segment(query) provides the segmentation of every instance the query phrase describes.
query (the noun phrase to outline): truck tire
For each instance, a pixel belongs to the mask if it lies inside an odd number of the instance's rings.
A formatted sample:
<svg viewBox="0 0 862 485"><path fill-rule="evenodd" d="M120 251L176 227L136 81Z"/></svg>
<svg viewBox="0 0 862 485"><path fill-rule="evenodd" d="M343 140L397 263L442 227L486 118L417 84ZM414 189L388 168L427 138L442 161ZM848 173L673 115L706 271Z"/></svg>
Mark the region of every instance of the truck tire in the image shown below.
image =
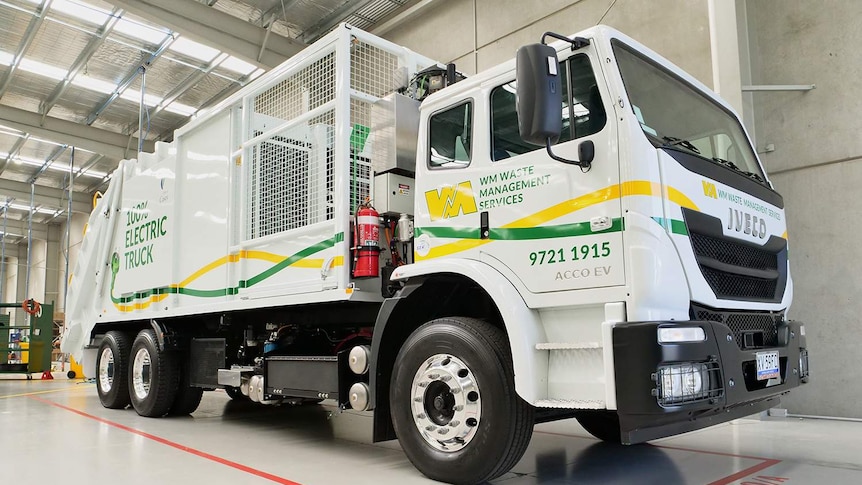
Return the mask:
<svg viewBox="0 0 862 485"><path fill-rule="evenodd" d="M96 365L97 372L96 381L97 392L101 403L105 408L114 409L121 409L130 404L129 387L127 383L128 371L128 365L130 354L131 340L127 334L119 331L109 331L103 338L98 351Z"/></svg>
<svg viewBox="0 0 862 485"><path fill-rule="evenodd" d="M615 411L601 410L595 411L578 411L575 416L580 425L589 433L600 440L612 443L621 443L621 437L619 416Z"/></svg>
<svg viewBox="0 0 862 485"><path fill-rule="evenodd" d="M473 484L490 480L509 471L523 455L531 439L534 421L534 408L516 395L513 379L513 367L509 347L503 331L484 321L462 317L449 317L430 321L413 332L401 348L395 362L389 396L394 429L407 456L418 470L431 479L457 484Z"/></svg>
<svg viewBox="0 0 862 485"><path fill-rule="evenodd" d="M180 376L177 393L173 404L167 414L177 416L191 414L197 409L202 399L203 392L203 388L191 386L189 363L188 357L186 357L180 370Z"/></svg>
<svg viewBox="0 0 862 485"><path fill-rule="evenodd" d="M132 346L129 364L129 392L131 403L139 415L147 417L160 417L168 413L174 403L178 390L179 378L178 357L175 352L160 350L153 330L148 329L139 332Z"/></svg>

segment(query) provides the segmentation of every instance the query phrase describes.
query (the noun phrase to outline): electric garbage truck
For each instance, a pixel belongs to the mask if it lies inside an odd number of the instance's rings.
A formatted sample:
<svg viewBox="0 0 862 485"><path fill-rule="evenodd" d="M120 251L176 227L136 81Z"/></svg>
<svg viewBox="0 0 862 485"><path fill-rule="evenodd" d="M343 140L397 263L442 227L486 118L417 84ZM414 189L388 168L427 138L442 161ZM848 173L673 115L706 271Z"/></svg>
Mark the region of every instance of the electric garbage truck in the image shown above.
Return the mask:
<svg viewBox="0 0 862 485"><path fill-rule="evenodd" d="M569 38L550 33L519 51L516 59L467 78L454 69L347 25L342 26L176 131L173 141L118 165L106 193L92 212L70 285L63 349L87 364L105 408L133 407L142 416L157 417L194 412L205 390L223 389L232 397L266 405L334 400L342 409L373 410L373 440L398 439L410 461L429 478L452 483L477 483L507 473L526 451L535 423L575 417L589 433L603 440L633 444L702 428L777 406L780 396L809 379L804 326L785 317L792 298L784 202L771 186L735 110L704 85L640 43L606 26L597 26Z"/></svg>

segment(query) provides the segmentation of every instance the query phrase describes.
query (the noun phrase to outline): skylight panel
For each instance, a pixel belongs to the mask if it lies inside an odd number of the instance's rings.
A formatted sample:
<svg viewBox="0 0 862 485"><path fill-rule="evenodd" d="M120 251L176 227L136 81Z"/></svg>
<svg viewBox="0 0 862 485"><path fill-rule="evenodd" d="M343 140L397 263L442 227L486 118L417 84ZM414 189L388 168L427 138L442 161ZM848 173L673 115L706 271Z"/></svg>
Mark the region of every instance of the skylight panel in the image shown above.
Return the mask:
<svg viewBox="0 0 862 485"><path fill-rule="evenodd" d="M38 62L25 57L20 60L19 67L21 70L33 73L54 79L59 81L64 80L68 71L64 69Z"/></svg>
<svg viewBox="0 0 862 485"><path fill-rule="evenodd" d="M186 105L176 102L174 102L163 108L166 111L186 116L190 116L196 113L198 109L191 106Z"/></svg>
<svg viewBox="0 0 862 485"><path fill-rule="evenodd" d="M141 98L140 94L140 90L129 87L120 95L121 98L135 103L140 103ZM147 106L152 107L158 106L162 102L162 98L157 96L145 93L144 97L144 101Z"/></svg>
<svg viewBox="0 0 862 485"><path fill-rule="evenodd" d="M0 65L5 65L7 66L12 65L11 64L14 59L14 55L6 52L0 51Z"/></svg>
<svg viewBox="0 0 862 485"><path fill-rule="evenodd" d="M168 49L208 63L214 59L220 52L219 50L191 40L183 37L179 37L172 42Z"/></svg>
<svg viewBox="0 0 862 485"><path fill-rule="evenodd" d="M129 36L146 42L152 44L161 44L169 34L165 30L158 29L135 22L125 18L121 18L114 27L114 31L122 33Z"/></svg>
<svg viewBox="0 0 862 485"><path fill-rule="evenodd" d="M255 71L257 67L233 56L228 56L219 66L241 74L246 75L250 74Z"/></svg>
<svg viewBox="0 0 862 485"><path fill-rule="evenodd" d="M113 93L116 89L118 85L87 76L79 74L72 81L73 85L108 95Z"/></svg>
<svg viewBox="0 0 862 485"><path fill-rule="evenodd" d="M103 178L108 175L104 172L100 172L92 170L88 170L78 175L91 176L89 177L99 178Z"/></svg>
<svg viewBox="0 0 862 485"><path fill-rule="evenodd" d="M90 23L100 25L104 24L110 16L110 13L97 7L79 1L71 0L54 0L51 5L51 9Z"/></svg>

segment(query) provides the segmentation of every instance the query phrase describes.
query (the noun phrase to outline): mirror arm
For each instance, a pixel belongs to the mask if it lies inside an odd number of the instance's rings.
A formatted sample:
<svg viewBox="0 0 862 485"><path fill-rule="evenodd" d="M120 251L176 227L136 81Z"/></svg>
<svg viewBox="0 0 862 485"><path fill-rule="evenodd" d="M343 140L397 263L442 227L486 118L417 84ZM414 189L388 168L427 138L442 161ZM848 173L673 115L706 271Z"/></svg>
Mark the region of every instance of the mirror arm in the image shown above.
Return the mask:
<svg viewBox="0 0 862 485"><path fill-rule="evenodd" d="M571 44L571 50L574 51L587 46L591 44L588 38L579 37L569 38L559 34L552 32L545 32L541 39L542 44L547 45L546 41L546 37L550 37L567 42Z"/></svg>
<svg viewBox="0 0 862 485"><path fill-rule="evenodd" d="M571 160L560 157L554 154L551 147L551 140L549 137L546 141L546 149L549 156L554 160L563 163L579 166L583 172L588 172L591 168L591 162L588 161L586 162L575 160Z"/></svg>

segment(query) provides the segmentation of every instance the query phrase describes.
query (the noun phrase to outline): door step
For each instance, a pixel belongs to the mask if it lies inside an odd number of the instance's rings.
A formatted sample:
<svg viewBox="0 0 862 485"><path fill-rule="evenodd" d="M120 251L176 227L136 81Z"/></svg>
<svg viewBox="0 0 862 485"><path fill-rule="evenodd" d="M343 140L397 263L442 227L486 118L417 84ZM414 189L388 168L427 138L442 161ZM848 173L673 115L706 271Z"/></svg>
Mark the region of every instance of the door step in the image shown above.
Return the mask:
<svg viewBox="0 0 862 485"><path fill-rule="evenodd" d="M606 409L606 402L598 400L576 400L554 399L545 399L536 401L535 407L548 408L582 409Z"/></svg>
<svg viewBox="0 0 862 485"><path fill-rule="evenodd" d="M540 343L536 344L536 349L539 350L602 350L602 345L597 342L565 343L552 343Z"/></svg>

